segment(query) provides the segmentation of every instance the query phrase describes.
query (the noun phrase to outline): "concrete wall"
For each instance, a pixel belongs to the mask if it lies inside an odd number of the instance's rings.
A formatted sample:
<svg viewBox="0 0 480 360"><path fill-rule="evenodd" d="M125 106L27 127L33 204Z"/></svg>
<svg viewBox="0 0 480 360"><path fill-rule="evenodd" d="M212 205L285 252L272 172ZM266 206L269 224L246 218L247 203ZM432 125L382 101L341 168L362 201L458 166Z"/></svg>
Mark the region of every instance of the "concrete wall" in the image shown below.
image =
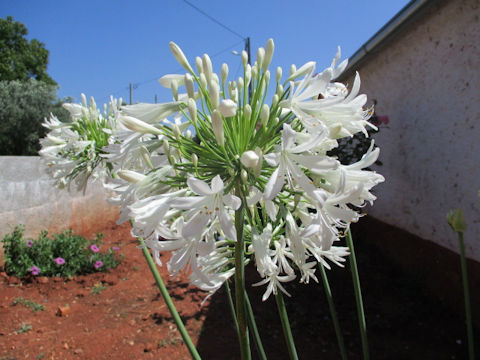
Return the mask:
<svg viewBox="0 0 480 360"><path fill-rule="evenodd" d="M2 156L0 162L0 238L13 230L16 225L25 224L25 236L30 237L36 237L41 230L47 230L52 233L72 228L77 234L88 236L104 229L106 223L117 219L117 208L107 204L103 186L99 183L89 184L85 195L81 192L69 192L65 189L61 190L54 187L52 178L46 173L44 165L40 157Z"/></svg>
<svg viewBox="0 0 480 360"><path fill-rule="evenodd" d="M463 208L468 226L465 236L467 256L480 262L480 206L477 192L480 188L480 39L479 4L477 0L451 0L437 2L408 24L396 35L374 50L357 68L362 80L361 92L378 101L377 114L390 116L390 124L375 135L376 143L381 147L380 158L384 165L376 169L385 176L386 182L378 186L376 192L378 199L369 213L379 220L406 230L422 238L433 241L458 253L457 238L444 219L450 209Z"/></svg>

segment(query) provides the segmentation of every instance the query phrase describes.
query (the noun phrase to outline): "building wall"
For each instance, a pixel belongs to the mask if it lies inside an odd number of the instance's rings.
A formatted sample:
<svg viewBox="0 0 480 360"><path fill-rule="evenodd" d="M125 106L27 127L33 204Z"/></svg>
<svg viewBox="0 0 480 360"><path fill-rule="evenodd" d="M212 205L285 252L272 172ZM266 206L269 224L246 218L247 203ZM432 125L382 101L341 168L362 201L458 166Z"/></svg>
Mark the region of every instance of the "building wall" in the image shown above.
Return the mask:
<svg viewBox="0 0 480 360"><path fill-rule="evenodd" d="M12 231L16 225L25 224L25 237L35 237L43 230L47 230L51 233L60 232L66 229L73 229L78 234L89 236L103 230L106 224L117 219L117 208L107 203L103 186L99 183L89 184L85 196L82 192L62 190L54 187L53 179L46 173L44 165L40 157L4 156L0 158L0 240L6 234ZM0 248L0 266L2 256Z"/></svg>
<svg viewBox="0 0 480 360"><path fill-rule="evenodd" d="M450 229L445 219L446 213L453 208L463 208L468 228L465 234L467 256L480 262L480 203L477 193L480 189L480 13L478 0L452 0L438 2L409 23L383 45L373 50L358 67L362 82L361 92L366 93L370 101L377 99L376 114L389 116L390 124L375 135L376 144L381 147L380 158L384 165L375 169L386 177L386 182L378 186L376 192L378 199L373 207L367 211L379 220L406 230L420 237L437 243L458 253L457 235Z"/></svg>

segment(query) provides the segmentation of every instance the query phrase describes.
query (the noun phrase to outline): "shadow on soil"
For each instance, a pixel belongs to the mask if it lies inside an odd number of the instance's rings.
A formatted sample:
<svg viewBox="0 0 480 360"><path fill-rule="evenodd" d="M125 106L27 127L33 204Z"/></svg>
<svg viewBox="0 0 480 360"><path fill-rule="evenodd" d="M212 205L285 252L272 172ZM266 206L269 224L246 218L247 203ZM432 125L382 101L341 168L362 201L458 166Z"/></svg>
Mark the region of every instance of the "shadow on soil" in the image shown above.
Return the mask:
<svg viewBox="0 0 480 360"><path fill-rule="evenodd" d="M406 274L380 253L377 248L362 241L362 233L354 227L354 237L366 315L371 359L467 359L466 335L463 312L455 312L439 299L433 296L425 290L421 278ZM286 287L293 298L285 298L299 359L341 359L322 283L306 285L291 283ZM240 359L236 333L232 324L226 293L222 287L213 297L198 343L198 349L203 359ZM246 269L248 291L268 359L288 359L274 297L270 297L266 302L260 302L265 287L250 287L259 280L253 265ZM347 349L349 359L362 359L362 354L355 303L349 266L347 261L345 270L334 266L328 274ZM258 358L252 342L253 359Z"/></svg>

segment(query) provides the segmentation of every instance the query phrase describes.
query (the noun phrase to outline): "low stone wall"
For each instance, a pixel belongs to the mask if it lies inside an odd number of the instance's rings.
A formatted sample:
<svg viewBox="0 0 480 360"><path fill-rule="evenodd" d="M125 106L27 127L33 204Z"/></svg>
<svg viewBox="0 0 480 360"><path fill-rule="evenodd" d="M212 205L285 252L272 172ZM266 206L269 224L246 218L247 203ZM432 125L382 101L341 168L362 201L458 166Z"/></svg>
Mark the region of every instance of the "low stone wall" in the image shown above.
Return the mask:
<svg viewBox="0 0 480 360"><path fill-rule="evenodd" d="M53 180L46 172L45 165L40 157L8 156L1 156L0 161L0 239L10 232L19 224L25 225L25 237L36 237L42 230L46 230L50 233L60 232L66 229L73 229L78 234L90 236L94 233L99 232L104 228L106 223L116 220L118 212L117 208L107 203L104 189L101 183L88 184L86 193L76 191L56 188ZM0 243L0 265L2 265L3 250Z"/></svg>

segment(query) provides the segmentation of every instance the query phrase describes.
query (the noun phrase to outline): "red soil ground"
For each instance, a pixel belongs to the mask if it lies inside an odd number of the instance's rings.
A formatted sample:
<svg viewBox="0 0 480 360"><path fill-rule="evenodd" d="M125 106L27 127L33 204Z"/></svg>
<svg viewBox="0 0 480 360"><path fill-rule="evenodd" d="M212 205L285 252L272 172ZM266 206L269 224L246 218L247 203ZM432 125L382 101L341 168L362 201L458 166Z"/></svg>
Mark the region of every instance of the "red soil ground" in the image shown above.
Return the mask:
<svg viewBox="0 0 480 360"><path fill-rule="evenodd" d="M76 277L72 279L40 278L25 282L0 272L0 360L29 359L168 359L174 360L191 358L158 291L135 239L130 236L128 225L117 226L110 223L104 230L104 248L117 245L125 258L117 268L109 272ZM410 277L397 268L374 248L362 241L362 234L354 234L369 335L371 359L465 359L467 354L463 313L450 309L439 299L428 293L421 279ZM203 359L231 360L240 358L225 291L220 290L201 306L205 294L197 289L189 286L185 277L170 278L163 267L159 269L185 324ZM322 284L301 285L289 282L286 289L294 296L287 300L287 307L300 359L340 359L337 343L330 318ZM334 268L328 273L347 349L349 359L362 359L362 354L352 285L347 263L346 269ZM247 271L247 287L268 358L277 360L288 359L274 298L261 303L262 288L249 285L260 280L251 266ZM34 312L30 307L15 302L19 297L43 305L46 310ZM68 305L65 312L60 311Z"/></svg>
<svg viewBox="0 0 480 360"><path fill-rule="evenodd" d="M77 276L69 280L58 278L37 278L30 282L21 282L16 278L7 276L3 272L0 284L0 359L171 359L189 359L188 352L184 346L163 300L160 296L141 252L137 247L137 241L130 236L128 224L118 227L112 225L103 231L105 246L118 246L125 257L119 266L108 273L100 273L84 276ZM187 328L194 341L198 340L208 302L201 308L200 303L205 295L200 291L188 287L184 278L170 279L162 267L160 270L178 309L187 323ZM18 297L34 301L44 306L45 310L36 312L21 304L13 304ZM29 331L19 332L23 323L33 327ZM70 307L66 314L59 314L59 308Z"/></svg>

